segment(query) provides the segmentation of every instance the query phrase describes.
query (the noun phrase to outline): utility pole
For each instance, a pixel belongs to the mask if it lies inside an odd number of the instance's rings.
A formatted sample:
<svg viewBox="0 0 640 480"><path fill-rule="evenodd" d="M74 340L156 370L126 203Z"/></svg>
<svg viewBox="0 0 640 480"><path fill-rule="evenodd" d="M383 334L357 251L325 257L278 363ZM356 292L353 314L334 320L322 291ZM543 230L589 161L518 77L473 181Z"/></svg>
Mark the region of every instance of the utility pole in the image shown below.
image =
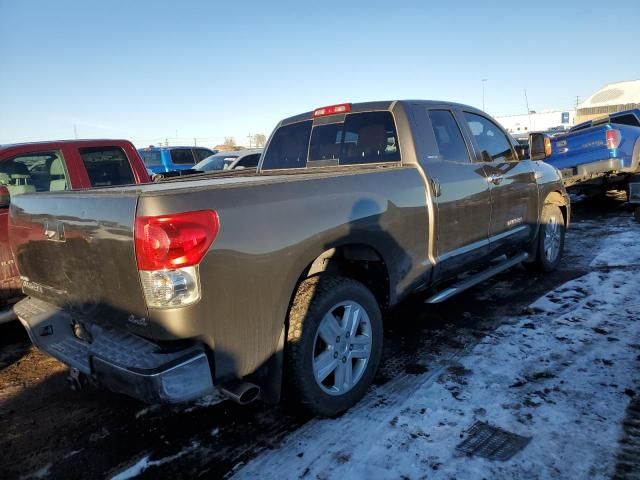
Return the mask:
<svg viewBox="0 0 640 480"><path fill-rule="evenodd" d="M527 91L525 87L524 92L525 99L527 112L529 123L529 129L530 131L532 127L531 123L531 119L530 110L528 102Z"/></svg>
<svg viewBox="0 0 640 480"><path fill-rule="evenodd" d="M485 78L481 80L482 84L482 110L485 111L485 84L487 80L486 78Z"/></svg>
<svg viewBox="0 0 640 480"><path fill-rule="evenodd" d="M249 133L249 135L247 137L249 141L249 149L253 148L252 147L252 143L253 137L251 133Z"/></svg>
<svg viewBox="0 0 640 480"><path fill-rule="evenodd" d="M194 146L197 146L197 138L194 137Z"/></svg>
<svg viewBox="0 0 640 480"><path fill-rule="evenodd" d="M73 126L74 134L74 138L77 140L78 139L77 128L75 124Z"/></svg>

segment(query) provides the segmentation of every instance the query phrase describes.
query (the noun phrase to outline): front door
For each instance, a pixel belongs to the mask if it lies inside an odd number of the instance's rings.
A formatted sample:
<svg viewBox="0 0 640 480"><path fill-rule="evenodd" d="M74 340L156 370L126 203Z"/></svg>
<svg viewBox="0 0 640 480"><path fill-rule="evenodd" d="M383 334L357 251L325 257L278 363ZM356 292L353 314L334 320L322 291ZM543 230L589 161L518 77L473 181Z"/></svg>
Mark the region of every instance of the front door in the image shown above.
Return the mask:
<svg viewBox="0 0 640 480"><path fill-rule="evenodd" d="M436 108L428 107L423 110L428 130L425 135L433 140L426 143L428 150L421 164L430 180L433 199L436 207L434 232L435 236L434 254L436 262L435 279L440 280L450 277L464 270L488 255L488 235L491 209L489 188L482 165L472 162L471 147L465 140L460 127L452 110L445 108Z"/></svg>
<svg viewBox="0 0 640 480"><path fill-rule="evenodd" d="M462 112L470 134L474 141L479 160L483 162L488 184L490 188L492 208L489 236L491 253L496 255L504 253L515 246L524 247L536 235L538 204L537 187L534 170L530 160L519 161L508 137L498 125L488 118L477 113Z"/></svg>

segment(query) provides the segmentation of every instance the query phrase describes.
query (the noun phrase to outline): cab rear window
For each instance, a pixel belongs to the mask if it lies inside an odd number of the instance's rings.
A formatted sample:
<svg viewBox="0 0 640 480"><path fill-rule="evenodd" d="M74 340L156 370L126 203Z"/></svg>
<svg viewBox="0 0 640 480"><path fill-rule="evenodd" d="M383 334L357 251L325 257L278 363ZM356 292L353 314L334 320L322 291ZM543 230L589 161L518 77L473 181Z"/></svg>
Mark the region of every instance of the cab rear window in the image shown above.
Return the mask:
<svg viewBox="0 0 640 480"><path fill-rule="evenodd" d="M262 166L263 170L276 169L316 167L335 165L349 165L394 162L400 162L397 134L393 118L389 111L370 112L347 114L342 121L314 126L311 120L285 126L276 131L267 150Z"/></svg>

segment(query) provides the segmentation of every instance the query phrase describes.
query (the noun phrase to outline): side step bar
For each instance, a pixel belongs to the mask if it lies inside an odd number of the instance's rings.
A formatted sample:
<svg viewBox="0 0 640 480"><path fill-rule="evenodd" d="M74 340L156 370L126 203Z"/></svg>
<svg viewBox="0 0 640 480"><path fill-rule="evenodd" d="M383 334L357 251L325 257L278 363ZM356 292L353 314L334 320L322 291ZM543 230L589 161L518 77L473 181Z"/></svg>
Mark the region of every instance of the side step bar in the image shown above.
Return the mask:
<svg viewBox="0 0 640 480"><path fill-rule="evenodd" d="M509 258L502 262L483 271L477 273L437 293L426 300L425 303L431 304L440 303L494 276L499 273L512 267L526 260L529 255L525 252Z"/></svg>

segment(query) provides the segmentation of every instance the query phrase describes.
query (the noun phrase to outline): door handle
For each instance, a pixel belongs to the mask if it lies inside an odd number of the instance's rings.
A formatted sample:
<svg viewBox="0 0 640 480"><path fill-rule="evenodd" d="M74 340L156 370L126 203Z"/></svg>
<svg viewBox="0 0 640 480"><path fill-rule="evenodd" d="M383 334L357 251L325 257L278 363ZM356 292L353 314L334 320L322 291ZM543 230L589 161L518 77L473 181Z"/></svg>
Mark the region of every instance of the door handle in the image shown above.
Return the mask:
<svg viewBox="0 0 640 480"><path fill-rule="evenodd" d="M487 179L489 182L495 184L493 185L498 185L502 182L503 178L503 176L501 175L490 175Z"/></svg>

